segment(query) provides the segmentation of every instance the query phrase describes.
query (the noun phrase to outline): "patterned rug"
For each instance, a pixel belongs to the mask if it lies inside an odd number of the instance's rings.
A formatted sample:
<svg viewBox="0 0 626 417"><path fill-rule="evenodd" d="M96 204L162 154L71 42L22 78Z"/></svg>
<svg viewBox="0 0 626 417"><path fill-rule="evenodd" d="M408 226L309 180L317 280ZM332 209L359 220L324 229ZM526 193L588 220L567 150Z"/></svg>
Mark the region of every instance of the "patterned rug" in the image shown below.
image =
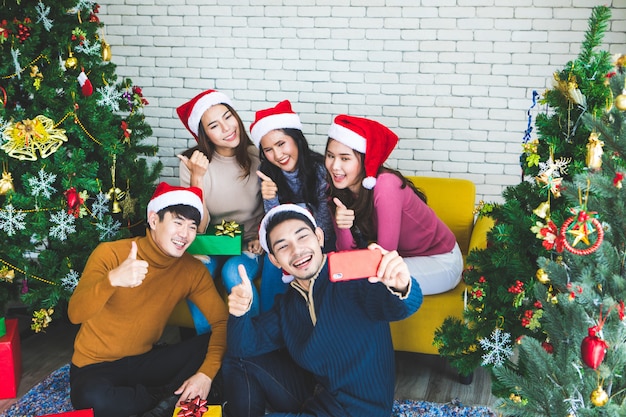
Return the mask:
<svg viewBox="0 0 626 417"><path fill-rule="evenodd" d="M73 410L69 398L69 365L65 365L52 373L41 382L25 394L21 399L0 415L0 417L34 417L49 414L59 413ZM414 417L418 416L435 417L496 417L495 413L485 407L465 407L457 401L453 401L447 404L438 404L424 401L402 400L395 400L392 417Z"/></svg>

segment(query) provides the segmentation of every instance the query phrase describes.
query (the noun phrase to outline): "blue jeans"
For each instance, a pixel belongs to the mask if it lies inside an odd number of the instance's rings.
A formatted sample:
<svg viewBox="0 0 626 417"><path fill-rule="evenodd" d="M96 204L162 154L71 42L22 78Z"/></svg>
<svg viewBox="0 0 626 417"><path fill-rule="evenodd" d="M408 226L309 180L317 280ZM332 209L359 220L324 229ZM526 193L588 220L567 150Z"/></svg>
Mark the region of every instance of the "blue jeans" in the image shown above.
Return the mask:
<svg viewBox="0 0 626 417"><path fill-rule="evenodd" d="M229 256L210 256L209 261L205 264L214 280L218 275L218 268L221 267L220 274L226 291L230 294L233 287L241 283L238 270L238 265L243 264L249 278L252 282L259 271L258 255L253 255L245 252L239 255ZM210 325L202 313L195 304L187 300L197 334L203 334L209 332L211 329ZM260 298L253 283L252 287L253 297L250 313L254 316L259 315L259 310Z"/></svg>
<svg viewBox="0 0 626 417"><path fill-rule="evenodd" d="M271 263L267 254L265 254L264 257L260 286L261 312L268 311L273 306L276 295L285 293L290 285L286 284L282 281L282 270Z"/></svg>
<svg viewBox="0 0 626 417"><path fill-rule="evenodd" d="M222 372L224 379L224 395L227 402L226 409L232 417L255 417L259 416L288 417L342 417L347 416L346 412L330 393L317 383L313 375L296 364L286 350L279 350L258 356L246 358L237 358L227 355L224 359L222 366ZM266 409L270 410L270 414L265 414Z"/></svg>

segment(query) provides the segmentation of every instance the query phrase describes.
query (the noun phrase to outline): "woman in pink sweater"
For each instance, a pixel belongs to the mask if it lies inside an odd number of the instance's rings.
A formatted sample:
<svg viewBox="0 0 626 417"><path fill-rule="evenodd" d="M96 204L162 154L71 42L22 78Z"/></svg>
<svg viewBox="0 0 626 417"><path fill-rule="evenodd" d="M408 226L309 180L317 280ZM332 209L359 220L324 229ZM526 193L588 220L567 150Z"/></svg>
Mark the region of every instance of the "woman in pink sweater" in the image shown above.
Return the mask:
<svg viewBox="0 0 626 417"><path fill-rule="evenodd" d="M407 263L412 276L419 282L424 295L441 293L454 288L460 282L463 265L462 255L453 233L436 215L426 202L426 196L398 171L382 166L398 142L398 137L389 129L376 121L347 115L338 115L329 129L325 155L325 165L330 175L330 205L334 215L337 251L366 247L371 242L376 242L388 251L397 250Z"/></svg>

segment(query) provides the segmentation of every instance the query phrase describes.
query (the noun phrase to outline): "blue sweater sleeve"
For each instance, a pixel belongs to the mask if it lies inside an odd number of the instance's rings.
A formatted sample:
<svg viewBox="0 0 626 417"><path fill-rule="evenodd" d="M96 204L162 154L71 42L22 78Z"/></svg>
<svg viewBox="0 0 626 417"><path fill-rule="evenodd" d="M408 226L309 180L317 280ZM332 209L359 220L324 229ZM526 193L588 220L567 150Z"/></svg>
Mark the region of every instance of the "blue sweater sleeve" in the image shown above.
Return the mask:
<svg viewBox="0 0 626 417"><path fill-rule="evenodd" d="M239 318L229 314L227 330L227 354L237 357L246 357L258 355L276 350L284 346L284 343L279 323L279 315L276 308L271 308L273 309L253 318L249 312Z"/></svg>

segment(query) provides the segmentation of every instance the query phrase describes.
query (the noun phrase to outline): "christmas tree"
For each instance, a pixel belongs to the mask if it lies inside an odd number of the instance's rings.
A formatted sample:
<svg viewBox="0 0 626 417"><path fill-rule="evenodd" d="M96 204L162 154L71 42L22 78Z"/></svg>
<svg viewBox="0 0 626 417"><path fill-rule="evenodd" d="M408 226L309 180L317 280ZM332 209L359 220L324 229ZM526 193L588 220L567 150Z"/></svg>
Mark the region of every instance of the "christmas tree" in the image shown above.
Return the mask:
<svg viewBox="0 0 626 417"><path fill-rule="evenodd" d="M567 249L558 256L551 254L539 258L540 273L547 284L535 286L534 297L544 301L537 331L520 339L518 359L504 361L501 366L494 366L493 373L500 391L510 393L498 402L497 409L509 416L626 416L626 325L624 301L626 297L626 195L622 186L626 164L626 55L622 55L616 62L616 71L608 73L611 91L616 98L613 106L602 115L584 114L583 118L596 140L601 140L604 155L593 169L589 169L562 183L563 198L570 206L570 216L562 225L556 239ZM585 247L575 248L577 241L586 243Z"/></svg>
<svg viewBox="0 0 626 417"><path fill-rule="evenodd" d="M0 317L4 312L7 301L18 298L33 311L32 330L41 331L55 314L62 314L91 252L100 242L143 233L146 206L161 169L161 163L149 163L145 157L155 155L158 148L141 142L152 133L141 110L148 104L139 87L133 85L130 79L118 80L111 58L111 50L104 37L103 26L97 15L98 5L92 0L21 1L5 0L0 11L0 42L3 58L0 62L0 161L2 168L0 187Z"/></svg>
<svg viewBox="0 0 626 417"><path fill-rule="evenodd" d="M609 78L614 69L614 61L608 52L599 50L611 15L609 7L600 6L593 9L579 56L554 74L554 86L541 94L534 92L528 113L528 127L523 138L521 157L522 179L518 185L509 187L503 192L504 204L481 204L478 215L493 218L494 226L488 235L488 248L469 253L463 279L468 285L467 307L462 320L448 318L437 332L436 341L440 351L461 374L468 374L481 365L498 372L509 367L514 342L536 340L536 345L556 350L555 336L563 344L562 334L550 335L546 323L555 320L573 335L576 319L565 314L555 319L553 311L565 308L559 297L568 298L580 288L588 288L586 296L576 296L577 303L589 296L597 281L573 283L595 274L585 268L585 276L573 276L571 257L583 258L587 262L598 262L612 274L619 274L622 269L611 269L600 256L608 256L608 238L623 235L626 230L621 223L610 227L611 233L605 232L613 219L619 216L623 209L617 205L617 196L612 195L610 204L595 201L599 178L612 187L613 194L618 189L611 185L617 176L617 153L611 152L611 164L602 165L608 131L596 124L623 115L623 106L615 105L613 88L619 77ZM567 265L568 286L554 280L556 265ZM493 390L496 395L506 395L512 388L495 377ZM571 354L580 353L579 341L570 346ZM603 284L604 292L617 290L619 286ZM553 390L535 382L534 389ZM526 359L520 351L520 367ZM595 315L599 313L599 305L595 305ZM617 142L618 136L612 131L612 137ZM534 121L532 116L541 108Z"/></svg>

